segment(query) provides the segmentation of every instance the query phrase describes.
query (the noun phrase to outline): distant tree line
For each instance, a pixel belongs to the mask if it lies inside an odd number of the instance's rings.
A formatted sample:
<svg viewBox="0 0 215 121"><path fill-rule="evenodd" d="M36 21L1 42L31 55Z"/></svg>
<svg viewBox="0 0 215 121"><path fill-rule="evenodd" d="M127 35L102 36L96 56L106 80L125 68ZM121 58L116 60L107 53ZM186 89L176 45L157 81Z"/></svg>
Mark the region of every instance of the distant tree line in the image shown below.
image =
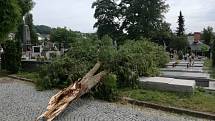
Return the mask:
<svg viewBox="0 0 215 121"><path fill-rule="evenodd" d="M35 28L37 33L42 34L50 34L52 30L52 28L48 26L44 25L36 25Z"/></svg>

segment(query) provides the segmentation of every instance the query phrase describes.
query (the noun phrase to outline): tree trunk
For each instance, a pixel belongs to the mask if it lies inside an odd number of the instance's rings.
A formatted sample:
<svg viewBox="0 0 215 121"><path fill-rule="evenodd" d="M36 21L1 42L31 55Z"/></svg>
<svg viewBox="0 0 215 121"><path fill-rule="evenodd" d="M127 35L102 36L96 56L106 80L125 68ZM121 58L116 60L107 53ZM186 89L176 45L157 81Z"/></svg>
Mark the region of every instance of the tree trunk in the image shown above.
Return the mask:
<svg viewBox="0 0 215 121"><path fill-rule="evenodd" d="M102 63L98 62L82 79L78 81L66 88L60 91L55 95L51 98L48 104L47 111L35 120L38 121L40 120L45 121L51 121L56 117L62 112L64 111L69 104L73 102L84 94L88 92L89 92L89 90L98 84L101 80L107 73L106 71L102 71L96 74Z"/></svg>

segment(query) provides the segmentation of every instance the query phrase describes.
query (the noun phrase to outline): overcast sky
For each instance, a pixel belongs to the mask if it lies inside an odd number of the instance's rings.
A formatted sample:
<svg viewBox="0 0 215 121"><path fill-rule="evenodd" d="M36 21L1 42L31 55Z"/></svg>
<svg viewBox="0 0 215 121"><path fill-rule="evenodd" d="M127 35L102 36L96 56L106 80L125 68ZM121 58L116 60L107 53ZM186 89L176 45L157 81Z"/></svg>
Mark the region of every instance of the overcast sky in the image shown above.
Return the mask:
<svg viewBox="0 0 215 121"><path fill-rule="evenodd" d="M94 32L93 25L96 21L93 17L94 11L95 10L91 9L91 5L94 0L33 0L37 3L36 4L33 10L34 20L34 24L39 25L47 25L53 27L63 27L65 26L72 29L72 30L84 32ZM185 18L185 24L186 32L190 32L201 31L204 27L211 26L215 28L215 0L167 0L167 2L170 6L169 11L166 15L165 13L167 23L168 22L171 23L171 27L174 31L177 25L177 20L179 13L180 9L181 10Z"/></svg>

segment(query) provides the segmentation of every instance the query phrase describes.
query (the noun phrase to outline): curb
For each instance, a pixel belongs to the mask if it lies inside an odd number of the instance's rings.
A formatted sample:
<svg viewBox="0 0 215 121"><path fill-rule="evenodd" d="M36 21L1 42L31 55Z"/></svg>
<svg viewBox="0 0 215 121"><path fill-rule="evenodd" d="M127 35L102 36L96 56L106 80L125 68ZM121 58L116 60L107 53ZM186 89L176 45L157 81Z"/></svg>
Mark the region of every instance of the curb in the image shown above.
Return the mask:
<svg viewBox="0 0 215 121"><path fill-rule="evenodd" d="M213 88L204 87L203 89L207 90L206 91L214 93L215 92L215 88L211 89Z"/></svg>
<svg viewBox="0 0 215 121"><path fill-rule="evenodd" d="M35 83L35 82L29 79L24 78L16 76L17 75L7 75L7 77L19 80L28 82Z"/></svg>
<svg viewBox="0 0 215 121"><path fill-rule="evenodd" d="M177 113L180 114L184 114L196 117L208 119L213 120L215 120L215 114L208 113L196 111L189 110L181 108L172 107L168 106L164 106L156 104L143 101L140 101L125 97L122 98L122 99L128 102L128 103L140 106L143 106L151 108L160 110L164 111Z"/></svg>
<svg viewBox="0 0 215 121"><path fill-rule="evenodd" d="M180 67L183 66L181 67L186 67L186 65L181 65L177 64L175 65ZM195 66L191 66L194 67L205 67L201 65L193 65ZM167 66L172 66L172 64L166 64L168 65L164 65L166 66L169 67Z"/></svg>
<svg viewBox="0 0 215 121"><path fill-rule="evenodd" d="M204 71L193 71L179 70L169 70L161 69L162 72L182 72L195 73L204 73Z"/></svg>

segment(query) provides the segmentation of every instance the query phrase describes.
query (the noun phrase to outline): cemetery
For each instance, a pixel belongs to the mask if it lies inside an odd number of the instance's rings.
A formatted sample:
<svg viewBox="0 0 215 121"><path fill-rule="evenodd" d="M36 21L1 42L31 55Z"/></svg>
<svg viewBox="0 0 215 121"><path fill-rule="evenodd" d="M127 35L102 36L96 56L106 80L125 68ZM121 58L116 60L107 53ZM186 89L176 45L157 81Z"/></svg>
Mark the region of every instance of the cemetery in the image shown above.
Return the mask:
<svg viewBox="0 0 215 121"><path fill-rule="evenodd" d="M134 121L206 121L215 120L215 33L210 22L206 21L201 23L194 19L184 7L175 0L156 0L152 1L132 0L122 0L118 1L112 0L78 1L57 1L53 0L52 3L47 5L47 0L6 0L0 2L0 121ZM197 3L192 3L194 8L200 6L206 6ZM192 8L191 11L200 18L206 17L200 14L196 14ZM180 3L189 4L189 1L182 0ZM214 3L211 1L207 1L207 6ZM202 12L208 14L210 10ZM207 22L208 27L205 26Z"/></svg>

